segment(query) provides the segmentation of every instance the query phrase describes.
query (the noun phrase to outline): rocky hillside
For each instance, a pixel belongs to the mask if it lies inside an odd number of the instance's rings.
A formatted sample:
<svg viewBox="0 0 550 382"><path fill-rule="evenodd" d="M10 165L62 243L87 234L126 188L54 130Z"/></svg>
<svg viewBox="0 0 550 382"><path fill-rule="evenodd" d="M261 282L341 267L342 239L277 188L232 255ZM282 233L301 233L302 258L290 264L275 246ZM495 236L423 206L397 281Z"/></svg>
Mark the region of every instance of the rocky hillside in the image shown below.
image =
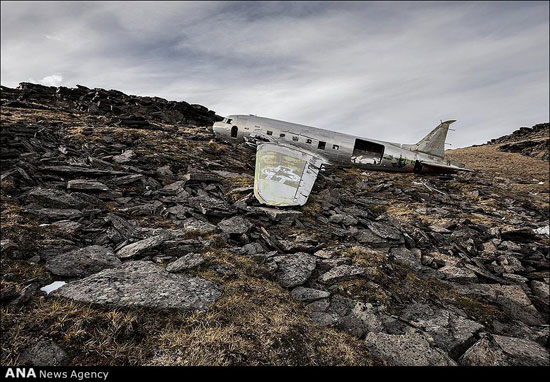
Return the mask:
<svg viewBox="0 0 550 382"><path fill-rule="evenodd" d="M252 194L255 148L216 140L209 126L219 117L201 106L96 89L49 88L25 83L15 90L2 87L1 262L1 364L144 365L548 365L549 323L548 161L485 147L454 150L449 154L480 172L436 177L358 171L354 169L326 169L319 176L308 202L303 208L279 209L260 206ZM41 289L56 281L63 285L48 294ZM501 164L485 167L484 155Z"/></svg>

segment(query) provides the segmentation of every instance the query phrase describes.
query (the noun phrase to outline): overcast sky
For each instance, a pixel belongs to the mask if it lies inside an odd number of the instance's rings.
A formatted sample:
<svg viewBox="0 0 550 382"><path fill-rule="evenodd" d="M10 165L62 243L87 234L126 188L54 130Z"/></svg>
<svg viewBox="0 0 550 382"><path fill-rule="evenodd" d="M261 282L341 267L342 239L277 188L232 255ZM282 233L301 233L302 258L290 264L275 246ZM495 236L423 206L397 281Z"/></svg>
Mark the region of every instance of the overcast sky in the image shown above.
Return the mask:
<svg viewBox="0 0 550 382"><path fill-rule="evenodd" d="M15 2L1 1L1 84L12 88L24 81L73 87L77 84L120 90L129 94L148 95L202 104L223 116L233 114L251 114L300 123L377 139L410 143L418 141L442 119L458 119L447 140L455 147L476 144L549 119L549 2L421 2L164 2Z"/></svg>

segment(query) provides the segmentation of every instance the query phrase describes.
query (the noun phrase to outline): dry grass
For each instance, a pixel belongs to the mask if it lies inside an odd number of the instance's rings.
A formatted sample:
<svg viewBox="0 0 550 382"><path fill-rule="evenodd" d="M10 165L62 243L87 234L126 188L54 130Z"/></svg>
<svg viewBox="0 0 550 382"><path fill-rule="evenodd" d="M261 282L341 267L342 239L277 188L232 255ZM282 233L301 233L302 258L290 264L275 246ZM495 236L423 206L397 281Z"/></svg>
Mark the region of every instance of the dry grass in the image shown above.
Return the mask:
<svg viewBox="0 0 550 382"><path fill-rule="evenodd" d="M234 267L239 277L228 280L204 266L194 272L198 275L223 283L223 296L204 313L164 312L140 309L111 309L86 305L55 298L38 298L25 307L10 306L2 308L2 365L16 365L22 349L32 344L38 336L46 333L68 352L74 365L320 365L371 365L375 363L359 340L336 330L319 328L308 317L303 304L293 301L287 291L274 282L257 277L262 271L258 265L249 259L220 251L212 251L205 254L208 264L218 263Z"/></svg>

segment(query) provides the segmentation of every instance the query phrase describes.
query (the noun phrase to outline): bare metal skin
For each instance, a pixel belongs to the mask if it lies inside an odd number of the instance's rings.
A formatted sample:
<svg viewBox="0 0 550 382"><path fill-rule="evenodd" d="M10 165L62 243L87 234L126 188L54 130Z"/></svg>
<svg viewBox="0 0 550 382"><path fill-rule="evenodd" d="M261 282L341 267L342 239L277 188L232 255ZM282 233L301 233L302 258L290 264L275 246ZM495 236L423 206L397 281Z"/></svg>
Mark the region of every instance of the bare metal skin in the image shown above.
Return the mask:
<svg viewBox="0 0 550 382"><path fill-rule="evenodd" d="M463 165L444 159L444 145L449 126L454 120L443 122L416 144L400 144L363 138L313 127L253 116L232 115L214 124L213 129L217 137L227 140L245 141L257 144L254 193L260 203L275 206L300 206L306 203L320 169L325 165L330 165L396 172L449 172L461 170L468 171Z"/></svg>
<svg viewBox="0 0 550 382"><path fill-rule="evenodd" d="M308 126L255 116L237 115L231 115L220 122L216 122L213 127L216 136L229 140L242 140L247 138L262 137L268 140L295 147L322 158L328 163L334 165L359 167L370 170L405 172L446 172L463 170L468 171L462 164L444 159L444 146L449 126L454 120L442 122L424 138L416 144L401 144L370 139Z"/></svg>

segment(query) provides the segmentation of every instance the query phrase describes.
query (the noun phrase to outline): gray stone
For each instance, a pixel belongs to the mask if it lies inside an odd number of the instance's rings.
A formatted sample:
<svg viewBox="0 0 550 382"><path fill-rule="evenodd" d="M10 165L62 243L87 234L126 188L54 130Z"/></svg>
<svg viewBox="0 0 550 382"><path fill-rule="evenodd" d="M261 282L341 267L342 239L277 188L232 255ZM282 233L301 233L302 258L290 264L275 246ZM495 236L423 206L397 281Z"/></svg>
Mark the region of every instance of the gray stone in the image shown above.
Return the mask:
<svg viewBox="0 0 550 382"><path fill-rule="evenodd" d="M244 234L248 232L252 226L252 223L245 218L241 216L233 216L233 217L225 219L218 223L218 227L224 232L228 234Z"/></svg>
<svg viewBox="0 0 550 382"><path fill-rule="evenodd" d="M374 234L370 229L367 229L363 230L359 230L355 236L358 241L363 244L368 244L372 246L377 247L384 246L388 244L387 240L384 239L379 236Z"/></svg>
<svg viewBox="0 0 550 382"><path fill-rule="evenodd" d="M537 296L546 301L548 301L550 296L549 285L539 281L535 280L531 281L531 289L534 295Z"/></svg>
<svg viewBox="0 0 550 382"><path fill-rule="evenodd" d="M311 288L307 288L300 286L292 289L291 296L295 299L301 301L309 302L329 297L330 293L326 291Z"/></svg>
<svg viewBox="0 0 550 382"><path fill-rule="evenodd" d="M283 210L274 208L262 207L258 207L258 210L264 212L268 217L274 221L276 221L288 223L293 221L302 214L302 212L293 210Z"/></svg>
<svg viewBox="0 0 550 382"><path fill-rule="evenodd" d="M273 269L272 273L274 276L276 281L284 287L289 288L295 287L301 285L306 282L311 275L316 266L316 258L313 256L306 253L298 252L299 253L273 257L271 264L277 266L272 268Z"/></svg>
<svg viewBox="0 0 550 382"><path fill-rule="evenodd" d="M379 318L375 308L369 303L356 302L354 306L348 314L341 319L340 327L347 332L352 335L359 338L370 332L379 332L384 329L383 324Z"/></svg>
<svg viewBox="0 0 550 382"><path fill-rule="evenodd" d="M389 253L394 258L396 262L407 266L412 269L419 270L421 269L421 258L410 250L404 247L397 248L392 248Z"/></svg>
<svg viewBox="0 0 550 382"><path fill-rule="evenodd" d="M98 181L82 179L68 180L67 187L68 190L87 191L109 191L109 187L106 185Z"/></svg>
<svg viewBox="0 0 550 382"><path fill-rule="evenodd" d="M319 282L326 284L333 284L342 281L348 280L359 277L365 274L365 270L361 267L354 265L340 265L333 268L319 277Z"/></svg>
<svg viewBox="0 0 550 382"><path fill-rule="evenodd" d="M318 325L322 327L332 326L337 324L338 323L340 319L338 315L334 313L328 312L327 312L314 311L310 313L310 318Z"/></svg>
<svg viewBox="0 0 550 382"><path fill-rule="evenodd" d="M183 223L184 230L190 232L203 233L209 233L213 232L217 230L216 226L210 223L194 218L187 218Z"/></svg>
<svg viewBox="0 0 550 382"><path fill-rule="evenodd" d="M432 347L425 336L417 333L409 333L401 335L394 335L381 332L369 332L365 339L365 343L368 349L384 361L391 366L453 366L457 364L450 358L442 350Z"/></svg>
<svg viewBox="0 0 550 382"><path fill-rule="evenodd" d="M529 340L505 336L486 334L463 354L459 361L461 365L476 366L550 366L550 361L548 351L537 343Z"/></svg>
<svg viewBox="0 0 550 382"><path fill-rule="evenodd" d="M479 284L469 284L467 288L459 289L461 293L468 294L476 294L484 297L496 303L502 307L505 312L515 319L519 320L528 325L540 325L544 323L540 314L534 306L522 288L518 285Z"/></svg>
<svg viewBox="0 0 550 382"><path fill-rule="evenodd" d="M37 343L30 347L23 350L20 355L18 364L21 365L44 366L60 366L65 365L68 360L68 357L65 351L61 348L52 340L48 338L42 338Z"/></svg>
<svg viewBox="0 0 550 382"><path fill-rule="evenodd" d="M407 307L402 313L401 318L413 325L414 327L419 328L431 335L436 346L446 351L451 357L456 359L461 354L476 341L476 335L484 326L448 310L439 308L425 304L416 303Z"/></svg>
<svg viewBox="0 0 550 382"><path fill-rule="evenodd" d="M456 282L467 283L476 282L477 278L476 274L472 271L465 268L461 268L449 265L443 267L438 269L438 272L442 273L445 279Z"/></svg>
<svg viewBox="0 0 550 382"><path fill-rule="evenodd" d="M250 243L243 246L242 249L243 252L248 255L254 255L256 254L265 252L265 251L261 244L257 242L253 242L255 243Z"/></svg>
<svg viewBox="0 0 550 382"><path fill-rule="evenodd" d="M53 220L59 220L74 219L78 218L82 216L82 212L77 209L68 209L46 208L39 208L37 209L29 209L28 212L41 218Z"/></svg>
<svg viewBox="0 0 550 382"><path fill-rule="evenodd" d="M185 191L184 187L187 182L184 180L180 180L167 185L163 187L160 191L161 194L168 195L188 195L187 191Z"/></svg>
<svg viewBox="0 0 550 382"><path fill-rule="evenodd" d="M129 162L133 158L135 154L133 150L125 150L122 154L113 156L112 159L115 162L121 164Z"/></svg>
<svg viewBox="0 0 550 382"><path fill-rule="evenodd" d="M382 238L390 240L401 241L403 240L401 233L398 229L390 225L385 224L378 222L368 222L367 227L376 235Z"/></svg>
<svg viewBox="0 0 550 382"><path fill-rule="evenodd" d="M64 297L78 301L117 307L139 306L147 308L189 310L204 310L218 299L222 292L221 286L214 282L200 278L167 272L163 267L148 261L130 261L117 268L107 269L95 274L76 281L70 282L50 294Z"/></svg>
<svg viewBox="0 0 550 382"><path fill-rule="evenodd" d="M165 235L156 235L136 242L125 246L118 250L116 254L119 258L126 259L134 257L146 251L153 249L161 244L167 239Z"/></svg>
<svg viewBox="0 0 550 382"><path fill-rule="evenodd" d="M205 261L202 255L198 253L190 253L183 256L171 263L165 268L169 272L175 273L179 272L196 267L200 265Z"/></svg>
<svg viewBox="0 0 550 382"><path fill-rule="evenodd" d="M65 209L77 209L81 207L82 203L78 200L69 194L62 191L47 189L38 187L34 188L28 193L27 200L34 202L44 207L60 208Z"/></svg>
<svg viewBox="0 0 550 382"><path fill-rule="evenodd" d="M120 265L122 261L114 255L113 251L105 247L97 245L91 246L68 252L48 259L45 266L47 270L57 276L74 277L80 277L87 276L105 269L112 268Z"/></svg>

